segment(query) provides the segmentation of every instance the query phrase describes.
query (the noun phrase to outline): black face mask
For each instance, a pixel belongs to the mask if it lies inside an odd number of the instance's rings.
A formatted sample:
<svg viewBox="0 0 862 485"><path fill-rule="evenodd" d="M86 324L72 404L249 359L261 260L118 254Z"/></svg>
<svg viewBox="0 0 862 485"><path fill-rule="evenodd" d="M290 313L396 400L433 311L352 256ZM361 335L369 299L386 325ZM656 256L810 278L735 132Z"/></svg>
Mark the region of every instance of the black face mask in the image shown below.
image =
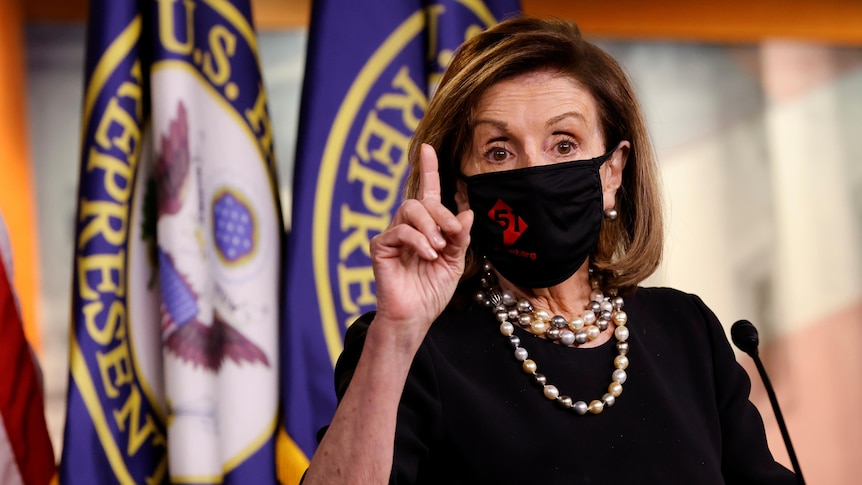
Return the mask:
<svg viewBox="0 0 862 485"><path fill-rule="evenodd" d="M556 285L574 274L596 247L603 221L603 197L599 167L615 152L616 148L596 158L480 174L465 178L470 207L476 215L470 235L474 245L506 279L519 286L531 288L541 288Z"/></svg>

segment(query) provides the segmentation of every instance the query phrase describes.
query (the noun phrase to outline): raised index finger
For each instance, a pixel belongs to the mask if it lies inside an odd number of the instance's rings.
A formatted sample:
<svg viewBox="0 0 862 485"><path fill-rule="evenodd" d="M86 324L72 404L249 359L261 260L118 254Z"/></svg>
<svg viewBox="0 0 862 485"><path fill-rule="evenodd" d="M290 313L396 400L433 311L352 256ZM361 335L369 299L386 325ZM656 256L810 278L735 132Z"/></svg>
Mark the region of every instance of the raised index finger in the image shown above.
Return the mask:
<svg viewBox="0 0 862 485"><path fill-rule="evenodd" d="M420 201L428 200L441 201L441 192L438 168L438 161L436 153L433 147L428 144L422 143L420 150L420 171L418 197Z"/></svg>

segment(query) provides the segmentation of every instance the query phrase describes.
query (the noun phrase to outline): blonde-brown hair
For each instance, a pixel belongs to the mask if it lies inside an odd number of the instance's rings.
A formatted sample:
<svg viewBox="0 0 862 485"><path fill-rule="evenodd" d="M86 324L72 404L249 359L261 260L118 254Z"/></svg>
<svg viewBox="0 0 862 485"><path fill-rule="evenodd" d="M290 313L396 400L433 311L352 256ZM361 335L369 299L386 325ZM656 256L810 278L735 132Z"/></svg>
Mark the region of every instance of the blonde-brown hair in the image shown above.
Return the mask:
<svg viewBox="0 0 862 485"><path fill-rule="evenodd" d="M404 198L416 198L418 191L418 166L420 143L428 143L437 150L443 203L453 211L457 210L454 197L461 158L468 148L472 138L471 113L484 92L495 83L518 75L541 70L552 70L576 80L592 94L597 102L599 120L606 150L628 139L631 145L615 206L619 214L615 221L605 221L591 263L603 279L603 287L630 291L656 270L661 258L663 243L663 227L659 179L655 157L642 112L628 78L616 60L600 48L585 40L574 22L557 19L542 19L523 17L503 21L462 44L442 77L440 84L414 134L410 148L411 172L405 184ZM478 268L476 250L472 246L468 252L468 265L462 280L473 276Z"/></svg>

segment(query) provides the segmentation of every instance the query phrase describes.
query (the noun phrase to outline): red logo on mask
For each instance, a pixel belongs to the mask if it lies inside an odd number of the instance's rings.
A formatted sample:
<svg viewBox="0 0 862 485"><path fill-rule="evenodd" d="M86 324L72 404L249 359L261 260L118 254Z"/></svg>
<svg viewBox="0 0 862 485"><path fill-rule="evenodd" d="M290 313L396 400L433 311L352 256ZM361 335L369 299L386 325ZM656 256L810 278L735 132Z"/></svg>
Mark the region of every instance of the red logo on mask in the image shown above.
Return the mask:
<svg viewBox="0 0 862 485"><path fill-rule="evenodd" d="M523 219L514 214L510 206L509 206L499 198L487 215L493 220L503 227L503 244L507 246L513 245L526 229L527 225Z"/></svg>

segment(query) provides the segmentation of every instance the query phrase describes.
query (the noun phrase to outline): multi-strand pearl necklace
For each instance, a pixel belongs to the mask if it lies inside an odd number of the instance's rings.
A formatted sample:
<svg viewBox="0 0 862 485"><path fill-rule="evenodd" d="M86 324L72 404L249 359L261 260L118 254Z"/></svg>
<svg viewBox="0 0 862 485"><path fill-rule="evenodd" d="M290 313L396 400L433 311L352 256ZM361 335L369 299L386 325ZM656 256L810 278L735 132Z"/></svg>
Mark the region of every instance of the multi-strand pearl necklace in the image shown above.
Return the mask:
<svg viewBox="0 0 862 485"><path fill-rule="evenodd" d="M605 408L613 405L622 392L622 385L627 379L626 367L630 364L627 355L629 350L627 320L627 315L622 309L624 303L622 297L616 295L604 296L596 279L591 279L591 300L583 314L568 321L560 315L552 317L544 310L534 310L531 303L525 299L518 299L510 290L500 290L490 263L486 260L483 267L485 274L481 281L482 288L476 295L476 301L493 310L500 325L499 330L507 338L514 349L514 355L526 373L531 374L542 388L546 398L556 401L566 409L571 409L579 415L601 413ZM599 399L592 400L589 404L582 400L574 401L571 397L561 394L557 387L549 383L544 375L537 372L538 366L529 356L520 339L514 332L514 324L518 325L537 336L542 336L560 345L577 346L598 338L612 321L615 325L614 333L618 354L614 359L614 366L608 391Z"/></svg>

